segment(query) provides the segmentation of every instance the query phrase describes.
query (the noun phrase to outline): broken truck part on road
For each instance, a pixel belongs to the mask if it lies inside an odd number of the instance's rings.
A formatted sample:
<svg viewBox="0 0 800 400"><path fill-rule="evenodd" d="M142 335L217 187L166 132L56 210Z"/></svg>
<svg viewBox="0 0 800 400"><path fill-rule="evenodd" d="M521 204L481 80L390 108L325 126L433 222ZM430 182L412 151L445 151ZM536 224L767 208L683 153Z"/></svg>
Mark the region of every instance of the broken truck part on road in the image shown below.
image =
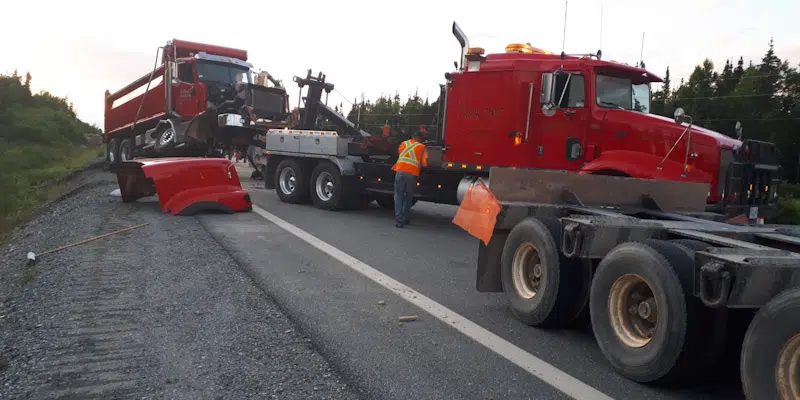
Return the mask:
<svg viewBox="0 0 800 400"><path fill-rule="evenodd" d="M252 210L251 196L243 190L235 166L231 161L221 158L161 158L157 159L140 159L111 164L110 171L116 174L123 202L132 202L145 197L157 195L162 211L174 215L191 215L199 211L214 210L230 213Z"/></svg>

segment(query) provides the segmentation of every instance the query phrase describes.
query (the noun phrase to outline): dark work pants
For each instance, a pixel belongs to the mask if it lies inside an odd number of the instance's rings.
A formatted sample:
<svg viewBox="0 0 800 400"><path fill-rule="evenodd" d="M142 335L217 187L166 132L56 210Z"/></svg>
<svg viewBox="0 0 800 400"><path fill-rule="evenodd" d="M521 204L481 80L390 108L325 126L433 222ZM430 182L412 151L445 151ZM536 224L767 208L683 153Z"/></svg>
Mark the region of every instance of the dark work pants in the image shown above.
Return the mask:
<svg viewBox="0 0 800 400"><path fill-rule="evenodd" d="M408 222L410 209L413 201L413 195L417 180L417 176L403 172L397 172L395 176L394 189L394 202L396 222L404 223Z"/></svg>

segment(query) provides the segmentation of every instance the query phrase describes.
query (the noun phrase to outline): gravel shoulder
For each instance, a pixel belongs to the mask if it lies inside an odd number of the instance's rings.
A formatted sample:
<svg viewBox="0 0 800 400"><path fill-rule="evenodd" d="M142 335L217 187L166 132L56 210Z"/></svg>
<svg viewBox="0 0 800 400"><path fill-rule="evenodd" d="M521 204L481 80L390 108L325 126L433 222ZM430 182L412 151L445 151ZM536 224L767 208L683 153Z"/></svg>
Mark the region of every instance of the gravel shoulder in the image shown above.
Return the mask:
<svg viewBox="0 0 800 400"><path fill-rule="evenodd" d="M359 397L275 303L243 273L235 261L193 217L173 217L161 213L157 203L125 204L108 194L117 187L113 174L88 170L73 179L81 189L47 207L35 219L12 233L9 243L0 248L0 398L151 398L202 399L209 398L354 399ZM27 251L36 253L142 223L149 224L131 231L40 257L32 268L24 265Z"/></svg>

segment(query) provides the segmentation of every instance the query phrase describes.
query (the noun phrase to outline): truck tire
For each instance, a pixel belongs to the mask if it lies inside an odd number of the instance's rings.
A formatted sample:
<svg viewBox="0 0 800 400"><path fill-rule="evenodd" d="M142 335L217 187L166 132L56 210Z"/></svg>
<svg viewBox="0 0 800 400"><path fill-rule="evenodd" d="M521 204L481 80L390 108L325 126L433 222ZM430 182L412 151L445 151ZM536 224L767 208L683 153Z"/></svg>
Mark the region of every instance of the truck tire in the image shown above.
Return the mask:
<svg viewBox="0 0 800 400"><path fill-rule="evenodd" d="M119 159L121 162L133 160L134 158L134 146L135 146L133 138L125 138L120 142L118 154L119 154Z"/></svg>
<svg viewBox="0 0 800 400"><path fill-rule="evenodd" d="M589 276L588 272L579 261L565 258L559 250L560 236L556 232L561 231L557 221L544 221L530 217L522 220L510 232L503 249L501 257L501 283L512 312L519 320L528 325L540 327L554 327L568 325L576 321L587 304Z"/></svg>
<svg viewBox="0 0 800 400"><path fill-rule="evenodd" d="M800 383L796 371L800 349L800 289L796 288L785 291L771 300L757 312L747 330L742 346L740 370L744 394L749 399L796 399L800 389Z"/></svg>
<svg viewBox="0 0 800 400"><path fill-rule="evenodd" d="M314 205L318 208L325 210L339 210L353 206L355 202L350 199L356 199L356 193L352 193L352 185L348 185L348 177L342 176L341 172L338 167L327 161L321 161L314 169L311 174L309 194Z"/></svg>
<svg viewBox="0 0 800 400"><path fill-rule="evenodd" d="M119 150L120 140L117 138L112 138L107 142L106 155L106 160L109 164L113 164L119 161Z"/></svg>
<svg viewBox="0 0 800 400"><path fill-rule="evenodd" d="M302 166L295 159L285 159L279 163L276 169L275 178L275 189L279 198L284 202L294 204L308 203L309 198L308 181L305 176Z"/></svg>
<svg viewBox="0 0 800 400"><path fill-rule="evenodd" d="M693 371L689 366L699 351L702 339L697 310L693 305L692 292L683 288L692 288L694 260L686 250L677 244L656 240L644 240L640 242L629 242L618 245L607 254L600 263L593 278L590 295L590 315L593 332L601 351L618 373L632 380L643 383L662 383L680 380Z"/></svg>

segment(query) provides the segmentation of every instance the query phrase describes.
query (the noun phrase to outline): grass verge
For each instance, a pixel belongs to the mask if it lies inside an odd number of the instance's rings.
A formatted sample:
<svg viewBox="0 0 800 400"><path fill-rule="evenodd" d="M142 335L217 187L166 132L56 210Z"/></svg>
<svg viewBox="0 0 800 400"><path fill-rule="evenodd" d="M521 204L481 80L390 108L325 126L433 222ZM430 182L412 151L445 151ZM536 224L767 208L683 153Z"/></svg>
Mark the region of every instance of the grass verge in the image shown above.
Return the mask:
<svg viewBox="0 0 800 400"><path fill-rule="evenodd" d="M104 155L104 150L102 146L88 148L72 147L65 150L42 147L36 148L16 148L0 151L0 197L0 245L7 240L7 234L16 226L27 221L39 207L67 190L68 184L65 179L72 172L80 168L93 159Z"/></svg>

